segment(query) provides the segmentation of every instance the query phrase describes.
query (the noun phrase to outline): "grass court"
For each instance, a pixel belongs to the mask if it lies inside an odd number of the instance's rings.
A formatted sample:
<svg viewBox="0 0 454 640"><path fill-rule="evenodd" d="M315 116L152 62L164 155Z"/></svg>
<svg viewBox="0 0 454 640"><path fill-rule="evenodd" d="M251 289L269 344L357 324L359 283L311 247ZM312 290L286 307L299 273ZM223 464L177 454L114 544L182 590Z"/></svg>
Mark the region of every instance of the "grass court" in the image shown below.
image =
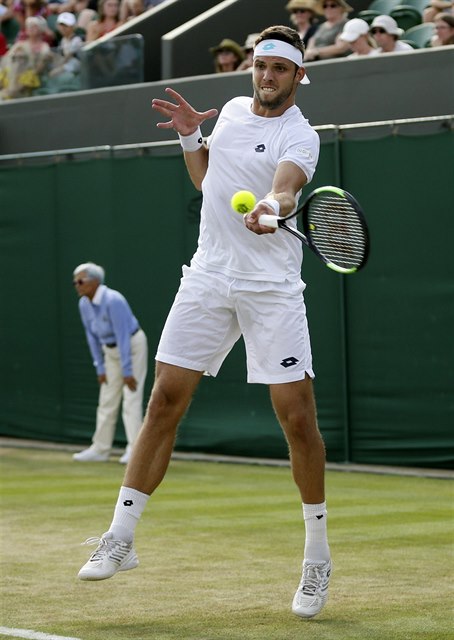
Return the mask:
<svg viewBox="0 0 454 640"><path fill-rule="evenodd" d="M79 545L88 537L101 535L109 526L124 470L116 461L98 464L74 463L69 452L4 447L1 451L1 627L84 640L351 640L441 640L453 637L453 482L448 479L327 471L327 492L330 542L334 565L328 604L317 618L302 621L289 611L293 595L299 581L304 542L304 530L299 499L288 468L280 467L173 460L164 482L150 501L137 529L136 546L140 567L97 583L78 581L77 572L94 548Z"/></svg>

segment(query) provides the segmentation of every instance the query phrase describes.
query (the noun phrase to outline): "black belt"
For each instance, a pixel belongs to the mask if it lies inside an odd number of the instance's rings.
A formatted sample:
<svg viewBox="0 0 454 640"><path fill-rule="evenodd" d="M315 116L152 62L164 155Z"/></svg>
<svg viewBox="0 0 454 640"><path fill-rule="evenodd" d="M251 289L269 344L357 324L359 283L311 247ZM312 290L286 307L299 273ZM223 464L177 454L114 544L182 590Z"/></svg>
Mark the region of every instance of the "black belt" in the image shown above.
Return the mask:
<svg viewBox="0 0 454 640"><path fill-rule="evenodd" d="M110 344L106 344L104 345L108 348L115 348L117 345L117 343L108 343ZM131 334L131 338L132 337L136 334L137 334L140 329L140 327L139 327Z"/></svg>

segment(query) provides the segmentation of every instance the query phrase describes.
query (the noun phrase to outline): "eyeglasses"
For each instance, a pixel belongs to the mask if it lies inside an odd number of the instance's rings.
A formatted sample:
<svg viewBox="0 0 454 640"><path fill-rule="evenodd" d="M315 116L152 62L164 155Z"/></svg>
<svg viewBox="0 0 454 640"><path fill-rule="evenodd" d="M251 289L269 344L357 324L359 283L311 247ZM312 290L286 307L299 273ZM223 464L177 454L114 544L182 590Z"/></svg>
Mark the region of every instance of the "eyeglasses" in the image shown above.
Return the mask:
<svg viewBox="0 0 454 640"><path fill-rule="evenodd" d="M293 14L309 12L310 10L311 9L301 8L296 8L298 9L294 9L290 12Z"/></svg>
<svg viewBox="0 0 454 640"><path fill-rule="evenodd" d="M336 3L327 3L323 4L323 6L324 9L329 8L336 8L340 6Z"/></svg>
<svg viewBox="0 0 454 640"><path fill-rule="evenodd" d="M381 28L373 28L371 31L372 35L375 35L377 33L384 34L388 32L385 29Z"/></svg>
<svg viewBox="0 0 454 640"><path fill-rule="evenodd" d="M88 278L80 278L72 281L74 286L78 285L80 286L82 285L90 279Z"/></svg>

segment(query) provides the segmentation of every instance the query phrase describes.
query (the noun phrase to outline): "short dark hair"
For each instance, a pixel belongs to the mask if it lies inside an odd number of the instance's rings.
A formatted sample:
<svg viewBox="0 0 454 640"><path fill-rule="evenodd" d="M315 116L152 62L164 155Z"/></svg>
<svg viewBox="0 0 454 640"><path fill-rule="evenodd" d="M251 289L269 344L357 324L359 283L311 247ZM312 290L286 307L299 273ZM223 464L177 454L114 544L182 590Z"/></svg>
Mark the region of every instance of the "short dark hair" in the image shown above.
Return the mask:
<svg viewBox="0 0 454 640"><path fill-rule="evenodd" d="M261 32L255 43L256 45L263 40L273 39L282 41L295 47L304 55L304 45L297 31L285 25L276 25L267 28Z"/></svg>

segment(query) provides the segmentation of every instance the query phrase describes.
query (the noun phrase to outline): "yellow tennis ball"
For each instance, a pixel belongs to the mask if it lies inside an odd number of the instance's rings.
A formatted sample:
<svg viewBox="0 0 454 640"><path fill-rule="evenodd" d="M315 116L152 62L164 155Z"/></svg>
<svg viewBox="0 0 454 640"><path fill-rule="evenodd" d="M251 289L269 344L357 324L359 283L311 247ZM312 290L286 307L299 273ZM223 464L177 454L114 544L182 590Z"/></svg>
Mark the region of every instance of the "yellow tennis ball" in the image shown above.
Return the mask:
<svg viewBox="0 0 454 640"><path fill-rule="evenodd" d="M244 190L236 192L231 199L231 205L233 210L241 214L247 213L253 210L255 206L256 202L256 198L252 192Z"/></svg>

